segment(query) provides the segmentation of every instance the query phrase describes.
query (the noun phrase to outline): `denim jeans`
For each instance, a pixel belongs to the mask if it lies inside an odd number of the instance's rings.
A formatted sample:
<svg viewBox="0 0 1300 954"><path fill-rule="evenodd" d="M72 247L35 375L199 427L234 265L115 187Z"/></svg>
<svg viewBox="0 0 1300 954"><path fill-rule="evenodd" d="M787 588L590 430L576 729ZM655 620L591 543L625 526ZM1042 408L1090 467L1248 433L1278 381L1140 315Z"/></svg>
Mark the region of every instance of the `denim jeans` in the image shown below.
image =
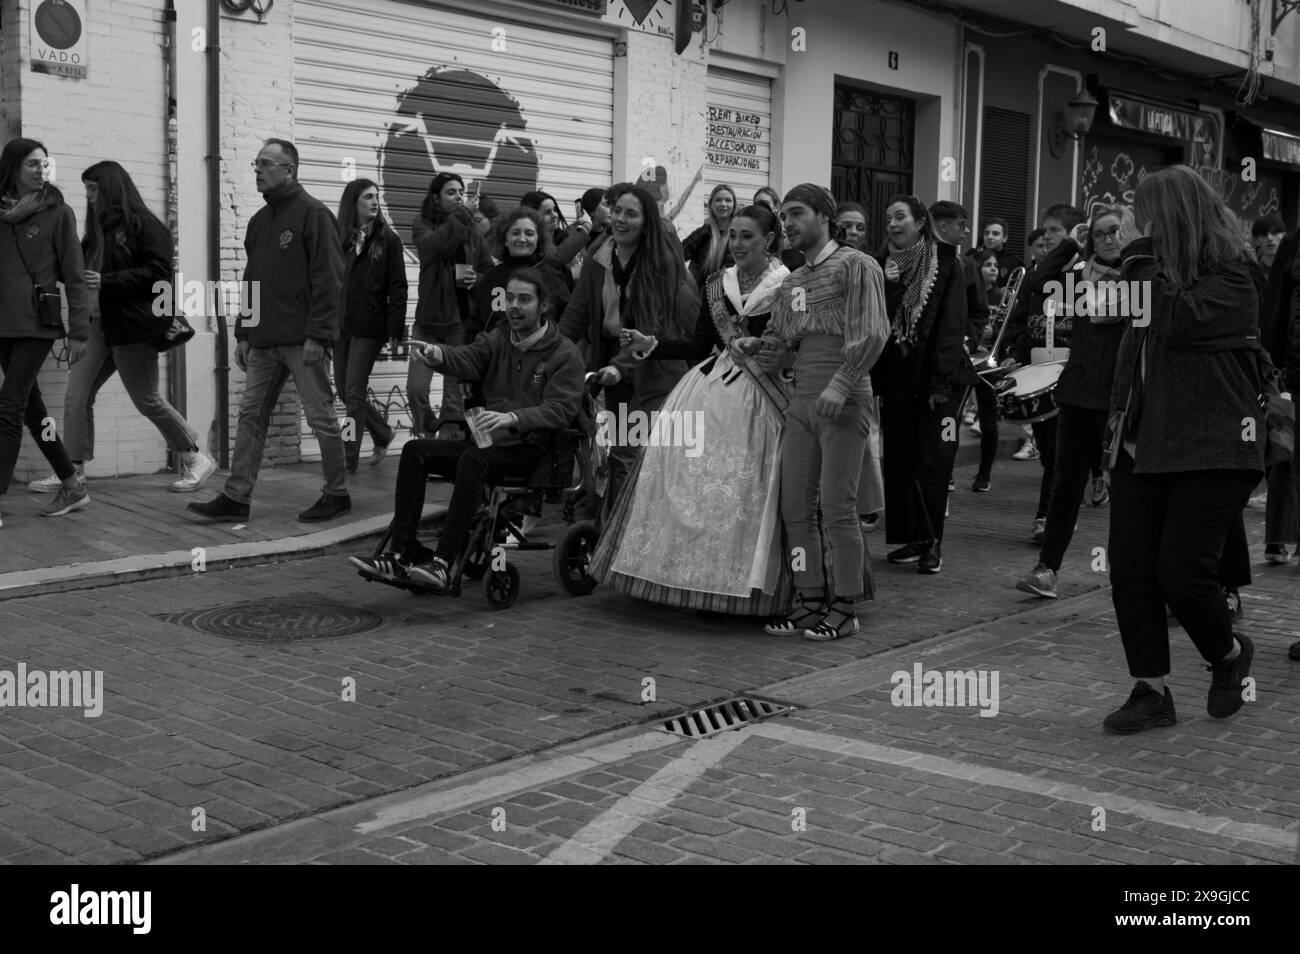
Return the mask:
<svg viewBox="0 0 1300 954"><path fill-rule="evenodd" d="M343 434L347 465L351 469L355 469L359 459L362 427L369 432L376 446L385 447L393 440L393 431L377 408L369 401L367 392L369 380L376 358L386 343L383 339L346 335L341 337L334 351L334 384L344 402L351 430Z"/></svg>
<svg viewBox="0 0 1300 954"><path fill-rule="evenodd" d="M1122 451L1111 476L1109 555L1112 599L1131 676L1137 679L1164 677L1171 670L1166 605L1172 610L1207 663L1220 661L1232 649L1232 629L1220 579L1220 566L1233 524L1240 524L1242 509L1262 474L1254 470L1214 470L1134 475L1132 457Z"/></svg>
<svg viewBox="0 0 1300 954"><path fill-rule="evenodd" d="M115 372L120 375L123 385L137 410L154 424L166 441L170 449L180 454L198 450L197 435L175 408L162 397L159 391L159 354L148 341L110 347L104 338L102 320L93 320L86 355L71 371L64 412L68 454L74 462L91 461L94 455L93 406L97 393Z"/></svg>
<svg viewBox="0 0 1300 954"><path fill-rule="evenodd" d="M48 415L37 381L40 370L54 340L39 338L0 338L0 368L5 374L0 388L0 495L7 492L19 454L24 422L43 454L61 480L65 480L77 473L56 430L51 433L47 423ZM48 434L53 440L44 440Z"/></svg>
<svg viewBox="0 0 1300 954"><path fill-rule="evenodd" d="M882 467L883 447L881 436L881 417L878 399L873 398L867 413L869 433L863 456L857 494L857 507L859 515L866 515L878 513L885 508L885 493Z"/></svg>
<svg viewBox="0 0 1300 954"><path fill-rule="evenodd" d="M857 513L857 492L869 427L867 407L850 398L837 418L830 419L815 413L816 398L794 397L788 409L782 452L782 478L781 510L789 547L803 551L803 560L794 562L793 581L799 591L823 591L830 582L835 597L859 602L864 596L864 546ZM823 533L829 544L833 580L826 580L824 570Z"/></svg>
<svg viewBox="0 0 1300 954"><path fill-rule="evenodd" d="M411 436L417 439L432 435L442 422L464 422L464 406L459 381L452 377L443 375L443 392L440 412L435 419L430 404L430 388L434 370L417 357L412 357L408 363L407 398L411 419ZM458 324L451 332L439 335L417 327L412 333L413 340L456 346L464 343L464 329Z"/></svg>
<svg viewBox="0 0 1300 954"><path fill-rule="evenodd" d="M294 379L303 411L319 443L325 480L322 494L347 497L345 454L328 374L328 361L324 359L309 365L303 363L303 345L248 349L247 372L242 396L230 476L224 490L225 496L237 503L249 505L262 461L268 426L283 387L290 376Z"/></svg>

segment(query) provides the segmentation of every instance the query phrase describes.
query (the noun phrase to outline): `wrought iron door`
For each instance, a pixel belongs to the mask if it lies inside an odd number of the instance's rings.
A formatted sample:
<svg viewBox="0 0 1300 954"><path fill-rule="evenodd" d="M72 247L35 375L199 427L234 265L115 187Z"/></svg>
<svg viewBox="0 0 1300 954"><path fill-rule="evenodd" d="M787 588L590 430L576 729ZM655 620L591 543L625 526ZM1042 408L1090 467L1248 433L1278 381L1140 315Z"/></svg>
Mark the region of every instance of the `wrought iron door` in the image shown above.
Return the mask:
<svg viewBox="0 0 1300 954"><path fill-rule="evenodd" d="M867 210L868 250L874 250L885 240L884 213L889 197L895 193L912 193L915 116L915 104L913 100L837 84L834 93L832 176L831 188L838 200L860 202Z"/></svg>

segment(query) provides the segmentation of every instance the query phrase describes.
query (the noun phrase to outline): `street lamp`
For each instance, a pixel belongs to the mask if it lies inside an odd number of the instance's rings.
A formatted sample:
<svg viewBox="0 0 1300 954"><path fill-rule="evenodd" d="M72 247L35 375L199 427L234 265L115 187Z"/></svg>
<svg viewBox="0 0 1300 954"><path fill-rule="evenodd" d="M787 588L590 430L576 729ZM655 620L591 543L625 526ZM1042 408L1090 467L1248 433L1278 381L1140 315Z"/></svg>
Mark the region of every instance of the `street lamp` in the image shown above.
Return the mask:
<svg viewBox="0 0 1300 954"><path fill-rule="evenodd" d="M1054 125L1048 137L1050 154L1056 158L1061 158L1066 140L1081 140L1090 130L1098 103L1082 84L1075 96L1068 104L1064 113L1058 110L1054 117Z"/></svg>

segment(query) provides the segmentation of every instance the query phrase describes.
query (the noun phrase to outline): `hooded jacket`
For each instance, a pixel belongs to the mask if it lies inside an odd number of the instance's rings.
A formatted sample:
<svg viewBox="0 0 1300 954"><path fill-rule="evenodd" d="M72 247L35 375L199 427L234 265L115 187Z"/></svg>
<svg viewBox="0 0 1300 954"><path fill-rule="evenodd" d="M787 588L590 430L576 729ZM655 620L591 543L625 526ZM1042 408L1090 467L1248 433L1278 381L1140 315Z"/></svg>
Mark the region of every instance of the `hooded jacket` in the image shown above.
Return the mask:
<svg viewBox="0 0 1300 954"><path fill-rule="evenodd" d="M506 318L504 309L493 309L494 303L500 304L508 278L513 271L523 268L536 268L547 281L547 288L552 299L551 320L559 325L571 296L569 287L563 279L567 271L553 265L539 253L525 257L507 257L480 275L470 298L470 313L465 323L465 336L467 343L486 330L490 330Z"/></svg>
<svg viewBox="0 0 1300 954"><path fill-rule="evenodd" d="M245 288L254 289L252 301L257 305L253 315L237 320L235 335L238 341L248 341L253 348L303 345L308 338L330 346L338 339L340 295L344 268L335 215L295 182L265 194L266 205L251 218L245 237L247 263L244 274Z"/></svg>
<svg viewBox="0 0 1300 954"><path fill-rule="evenodd" d="M501 324L469 344L458 346L441 345L443 360L437 370L460 380L480 382L487 410L514 413L519 420L516 427L498 429L492 432L494 445L517 444L524 441L545 446L553 440L553 431L570 426L580 419L583 406L584 372L581 358L572 342L560 334L555 322L548 322L540 339L526 351L522 351L511 341L509 324Z"/></svg>
<svg viewBox="0 0 1300 954"><path fill-rule="evenodd" d="M152 216L141 216L132 235L119 226L105 230L99 305L105 339L111 347L153 340L170 324L171 318L159 316L162 308L154 309L161 294L155 290L158 283L170 283L172 279L172 235L165 225Z"/></svg>
<svg viewBox="0 0 1300 954"><path fill-rule="evenodd" d="M61 191L48 184L41 192L30 194L15 205L7 201L0 205L0 338L33 338L55 340L66 335L62 328L46 327L40 323L33 297L33 277L48 293L55 293L59 282L63 282L67 305L67 337L75 342L89 339L89 299L83 275L84 267L74 212L63 200Z"/></svg>
<svg viewBox="0 0 1300 954"><path fill-rule="evenodd" d="M397 234L381 221L369 232L359 254L350 242L344 252L345 276L343 287L341 330L344 335L381 339L398 338L404 336L408 291L403 245Z"/></svg>

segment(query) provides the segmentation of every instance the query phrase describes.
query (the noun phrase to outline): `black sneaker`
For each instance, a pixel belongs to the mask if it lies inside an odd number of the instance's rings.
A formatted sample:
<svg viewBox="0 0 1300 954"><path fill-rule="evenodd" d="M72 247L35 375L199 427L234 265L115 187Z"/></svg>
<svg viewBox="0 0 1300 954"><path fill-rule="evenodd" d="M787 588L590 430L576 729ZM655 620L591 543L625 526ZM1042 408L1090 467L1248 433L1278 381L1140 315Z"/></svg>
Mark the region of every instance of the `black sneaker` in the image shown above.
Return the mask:
<svg viewBox="0 0 1300 954"><path fill-rule="evenodd" d="M1054 599L1058 598L1056 587L1056 573L1043 563L1038 563L1030 573L1015 585L1018 590L1047 598Z"/></svg>
<svg viewBox="0 0 1300 954"><path fill-rule="evenodd" d="M991 483L989 475L978 474L971 485L971 491L983 493L991 491Z"/></svg>
<svg viewBox="0 0 1300 954"><path fill-rule="evenodd" d="M1293 661L1300 661L1300 641L1297 641L1290 646L1288 652L1288 658Z"/></svg>
<svg viewBox="0 0 1300 954"><path fill-rule="evenodd" d="M1134 687L1127 702L1119 709L1107 716L1103 723L1104 731L1113 734L1133 734L1150 728L1175 725L1177 720L1173 701L1169 688L1165 687L1163 697L1144 681L1138 681Z"/></svg>
<svg viewBox="0 0 1300 954"><path fill-rule="evenodd" d="M186 509L203 517L212 522L239 522L248 521L250 514L250 505L237 503L221 492L213 500L206 503L189 503Z"/></svg>
<svg viewBox="0 0 1300 954"><path fill-rule="evenodd" d="M416 565L409 568L411 580L438 593L446 593L450 585L450 567L448 561L441 557L435 556L427 563Z"/></svg>
<svg viewBox="0 0 1300 954"><path fill-rule="evenodd" d="M391 552L379 557L348 557L349 562L358 569L362 576L389 582L401 582L409 579L409 564L399 555Z"/></svg>
<svg viewBox="0 0 1300 954"><path fill-rule="evenodd" d="M937 574L941 572L942 561L940 544L935 540L920 557L918 563L918 572L924 574Z"/></svg>
<svg viewBox="0 0 1300 954"><path fill-rule="evenodd" d="M298 515L299 522L321 522L333 519L351 511L350 496L346 495L341 496L328 494L322 494L318 501L309 508Z"/></svg>
<svg viewBox="0 0 1300 954"><path fill-rule="evenodd" d="M1283 544L1267 544L1265 548L1265 562L1272 565L1283 565L1288 564L1291 560L1291 555L1287 546Z"/></svg>
<svg viewBox="0 0 1300 954"><path fill-rule="evenodd" d="M923 554L929 549L929 541L917 543L910 543L887 554L886 558L888 562L896 564L906 564L918 562Z"/></svg>
<svg viewBox="0 0 1300 954"><path fill-rule="evenodd" d="M1218 719L1227 718L1241 709L1244 704L1242 693L1242 684L1249 675L1253 654L1253 644L1249 637L1242 635L1234 636L1241 646L1238 656L1229 662L1223 662L1205 667L1213 674L1207 700L1207 711L1211 717Z"/></svg>

